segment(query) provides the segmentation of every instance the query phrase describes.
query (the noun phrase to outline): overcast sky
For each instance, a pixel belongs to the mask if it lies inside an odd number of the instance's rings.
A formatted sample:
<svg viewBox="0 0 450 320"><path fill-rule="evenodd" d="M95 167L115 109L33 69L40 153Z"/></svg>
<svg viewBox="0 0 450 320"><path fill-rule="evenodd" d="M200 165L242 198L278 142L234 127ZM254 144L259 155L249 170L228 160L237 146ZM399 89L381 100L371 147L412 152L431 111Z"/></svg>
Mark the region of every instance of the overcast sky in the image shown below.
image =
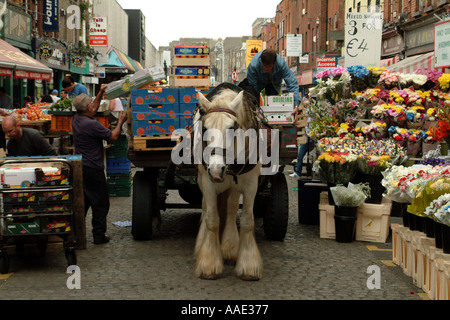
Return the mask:
<svg viewBox="0 0 450 320"><path fill-rule="evenodd" d="M252 24L258 18L270 18L275 16L276 12L276 7L282 0L162 0L158 1L154 0L116 0L125 9L141 9L146 18L146 36L157 49L160 46L168 46L170 41L177 40L180 38L195 37L203 37L216 39L220 38L246 36L251 36L252 32Z"/></svg>

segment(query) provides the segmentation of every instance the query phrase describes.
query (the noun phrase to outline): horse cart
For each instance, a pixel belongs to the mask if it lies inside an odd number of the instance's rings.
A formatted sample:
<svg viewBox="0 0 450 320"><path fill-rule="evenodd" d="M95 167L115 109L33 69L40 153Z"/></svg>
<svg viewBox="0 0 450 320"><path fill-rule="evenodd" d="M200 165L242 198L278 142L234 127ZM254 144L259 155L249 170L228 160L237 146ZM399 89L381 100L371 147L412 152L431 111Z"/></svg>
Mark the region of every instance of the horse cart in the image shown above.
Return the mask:
<svg viewBox="0 0 450 320"><path fill-rule="evenodd" d="M128 153L129 160L138 168L133 179L132 220L132 235L135 240L150 240L157 231L161 221L161 211L173 208L185 209L202 207L202 193L197 183L197 170L195 165L187 164L175 165L171 158L172 151L179 141L173 141L169 135L156 135L148 136L142 135L143 131L149 129L148 123L158 123L162 133L161 127L172 124L172 118L165 116L170 114L185 113L187 123L192 119L191 115L196 111L198 101L196 88L181 88L173 89L167 88L158 93L151 93L147 90L132 90L132 108L128 110L133 126L132 130L134 134ZM277 241L284 240L287 230L289 211L289 202L287 181L283 172L285 166L297 157L297 147L285 148L288 143L280 141L279 160L279 169L275 174L267 175L260 175L258 183L258 189L254 204L254 217L263 219L264 232L267 239ZM177 190L184 203L167 203L168 190ZM218 87L199 90L208 98ZM178 89L178 97L182 110L170 110L176 102L176 93ZM148 111L147 108L153 109L144 117L139 111ZM286 139L282 127L280 133L280 140ZM145 122L146 128L142 128L138 122ZM159 110L164 116L158 116L155 109ZM297 138L296 127L292 134ZM145 106L144 110L140 109L139 105ZM153 106L151 101L156 101ZM185 127L182 123L181 128Z"/></svg>

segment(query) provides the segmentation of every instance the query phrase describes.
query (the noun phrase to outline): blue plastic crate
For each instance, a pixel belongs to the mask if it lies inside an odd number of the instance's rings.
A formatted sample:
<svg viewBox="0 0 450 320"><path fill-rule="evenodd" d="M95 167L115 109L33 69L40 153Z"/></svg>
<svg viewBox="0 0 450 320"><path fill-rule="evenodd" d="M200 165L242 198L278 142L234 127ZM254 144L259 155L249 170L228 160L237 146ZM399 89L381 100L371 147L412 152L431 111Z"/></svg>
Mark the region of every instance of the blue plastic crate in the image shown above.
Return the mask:
<svg viewBox="0 0 450 320"><path fill-rule="evenodd" d="M107 174L120 173L127 173L131 171L131 163L129 159L127 158L107 158L106 161L106 168Z"/></svg>

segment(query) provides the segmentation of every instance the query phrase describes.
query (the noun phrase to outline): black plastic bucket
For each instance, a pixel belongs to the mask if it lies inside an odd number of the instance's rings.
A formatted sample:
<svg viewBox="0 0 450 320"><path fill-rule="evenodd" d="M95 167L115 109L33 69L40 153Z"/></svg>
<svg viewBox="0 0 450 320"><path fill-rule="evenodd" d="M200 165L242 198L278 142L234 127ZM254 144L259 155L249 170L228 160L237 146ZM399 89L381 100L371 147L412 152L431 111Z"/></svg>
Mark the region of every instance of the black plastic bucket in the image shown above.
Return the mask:
<svg viewBox="0 0 450 320"><path fill-rule="evenodd" d="M334 217L335 221L335 225L336 241L343 243L348 243L353 241L355 237L356 225L357 215L357 211L358 207L343 207L335 206L335 213Z"/></svg>

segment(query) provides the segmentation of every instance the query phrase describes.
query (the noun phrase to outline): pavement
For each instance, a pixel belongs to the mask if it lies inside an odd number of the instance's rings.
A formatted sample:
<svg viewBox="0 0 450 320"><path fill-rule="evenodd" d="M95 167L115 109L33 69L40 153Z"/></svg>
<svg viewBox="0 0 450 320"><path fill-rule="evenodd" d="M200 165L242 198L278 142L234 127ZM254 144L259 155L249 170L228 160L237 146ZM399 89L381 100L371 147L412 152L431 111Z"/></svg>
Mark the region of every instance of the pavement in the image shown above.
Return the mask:
<svg viewBox="0 0 450 320"><path fill-rule="evenodd" d="M289 224L285 240L281 242L265 240L261 219L257 219L256 238L262 256L264 267L263 278L259 281L242 281L235 274L232 266L227 266L218 280L202 280L194 277L194 265L193 250L199 223L200 211L195 209L172 209L162 212L161 233L150 241L135 241L131 235L131 228L127 225L131 220L132 197L111 198L111 209L108 218L108 232L112 241L102 245L93 245L89 212L87 218L87 249L77 251L79 278L74 278L75 273L67 270L67 263L62 249L49 252L43 259L32 253L23 257L11 256L10 274L0 275L0 300L80 300L157 300L178 301L205 300L222 301L309 301L352 300L411 301L428 299L425 293L413 284L412 278L405 275L400 267L392 263L392 242L390 234L386 243L374 243L355 241L348 243L339 243L331 239L320 239L319 225L303 225L298 222L298 202L297 179L287 176L289 192ZM373 265L379 270L380 288L369 288L368 281ZM175 191L169 191L168 202L182 202ZM400 218L391 216L391 223L401 222ZM81 285L78 290L73 284Z"/></svg>

